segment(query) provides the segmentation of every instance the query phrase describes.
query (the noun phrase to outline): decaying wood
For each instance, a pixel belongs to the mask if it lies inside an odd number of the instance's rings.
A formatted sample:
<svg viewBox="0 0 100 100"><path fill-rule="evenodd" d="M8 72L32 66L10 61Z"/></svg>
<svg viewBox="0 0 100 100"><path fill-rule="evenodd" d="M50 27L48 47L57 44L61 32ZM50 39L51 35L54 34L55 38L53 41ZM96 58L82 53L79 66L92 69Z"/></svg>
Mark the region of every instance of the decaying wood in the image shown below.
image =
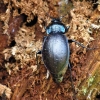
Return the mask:
<svg viewBox="0 0 100 100"><path fill-rule="evenodd" d="M94 44L96 45L94 46L98 46L99 48L88 52L91 52L89 53L87 61L86 60L87 75L85 79L81 81L80 85L78 87L78 92L77 97L78 95L79 100L96 100L96 96L99 95L100 95L100 46L99 46L100 44L100 35L97 40L96 40Z"/></svg>
<svg viewBox="0 0 100 100"><path fill-rule="evenodd" d="M47 26L51 21L51 17L62 17L63 15L62 21L65 25L70 27L66 35L67 38L74 39L80 42L86 46L95 47L100 47L100 36L98 35L100 32L100 4L97 8L93 9L93 5L95 4L90 1L100 1L100 0L1 0L0 3L0 54L0 82L3 84L7 84L11 89L7 88L6 86L0 85L0 95L5 92L8 98L11 96L11 100L73 100L73 93L71 85L70 76L68 69L65 75L63 82L58 85L49 77L47 80L46 75L46 69L44 65L40 65L40 68L37 68L36 61L36 52L42 48L42 42L43 38L46 34L44 26ZM100 80L99 76L100 72L100 52L99 54L100 49L90 50L86 50L72 43L70 47L71 56L70 54L70 60L72 67L72 73L73 83L75 87L76 93L78 100L96 100L96 96L100 94L100 88L99 86ZM12 40L15 41L15 45L10 46L10 43L13 43ZM66 1L72 1L67 4ZM38 59L41 60L41 55ZM13 91L12 96L11 94L11 90ZM92 45L91 41L94 41Z"/></svg>

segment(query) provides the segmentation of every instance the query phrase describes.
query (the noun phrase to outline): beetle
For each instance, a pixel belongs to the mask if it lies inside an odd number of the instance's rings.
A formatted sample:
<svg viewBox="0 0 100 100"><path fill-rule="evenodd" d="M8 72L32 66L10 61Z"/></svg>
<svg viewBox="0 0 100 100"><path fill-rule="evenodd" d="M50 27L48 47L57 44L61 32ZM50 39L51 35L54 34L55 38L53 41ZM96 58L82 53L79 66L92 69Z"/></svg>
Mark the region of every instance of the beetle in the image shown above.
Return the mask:
<svg viewBox="0 0 100 100"><path fill-rule="evenodd" d="M67 27L59 20L61 19L54 18L54 20L53 18L51 22L46 28L46 33L49 35L45 37L43 42L43 46L41 52L44 64L47 69L48 69L52 76L55 82L58 83L62 82L63 78L64 75L68 67L69 61L69 55L70 53L68 40L64 34L67 32L69 27ZM38 51L37 55L39 53Z"/></svg>
<svg viewBox="0 0 100 100"><path fill-rule="evenodd" d="M55 82L58 83L62 82L63 78L64 75L68 67L69 61L69 55L70 53L68 40L64 34L68 31L68 28L62 23L61 22L59 19L54 19L50 22L52 23L48 26L47 25L46 32L48 35L49 36L45 37L43 44L42 53L41 51L45 67L50 71L51 75L52 75Z"/></svg>
<svg viewBox="0 0 100 100"><path fill-rule="evenodd" d="M77 100L74 86L72 78L71 69L70 63L69 60L70 54L69 43L75 42L76 43L80 46L87 49L92 50L96 48L90 48L86 47L79 42L75 40L69 39L67 39L67 38L64 34L68 31L69 27L67 27L59 20L61 19L53 18L51 22L46 28L46 33L49 35L45 37L43 43L42 50L37 52L36 54L37 64L38 65L37 53L38 54L42 54L43 61L45 66L49 71L51 74L53 78L56 83L61 83L63 79L63 77L67 69L69 68L70 72L70 75L71 83L74 95L73 95L75 100Z"/></svg>
<svg viewBox="0 0 100 100"><path fill-rule="evenodd" d="M67 38L64 34L68 31L69 27L67 27L60 21L61 20L57 18L53 18L51 22L46 28L46 33L49 35L45 37L43 41L43 43L42 50L37 52L36 54L37 64L38 67L38 61L37 54L42 54L43 61L45 66L49 71L51 74L53 78L56 83L61 83L63 79L63 77L66 72L66 71L68 68L69 66L70 72L71 83L74 95L74 99L76 100L75 89L73 83L71 71L71 67L69 62L70 52L69 46L69 42L71 43L72 42L77 42L70 39L70 40L67 39Z"/></svg>
<svg viewBox="0 0 100 100"><path fill-rule="evenodd" d="M46 33L49 35L45 37L43 43L42 50L37 52L36 55L36 60L37 58L37 54L42 54L43 61L45 66L49 71L51 74L53 78L56 83L61 83L63 79L63 77L65 73L69 66L70 72L71 74L71 68L69 60L70 54L69 43L75 42L76 43L84 48L89 49L94 49L92 48L88 48L83 45L79 42L71 39L67 39L67 38L64 34L68 31L69 27L67 27L60 21L61 20L57 18L53 18L51 22L46 28ZM37 66L38 64L38 59L37 61ZM72 76L71 79L72 81Z"/></svg>

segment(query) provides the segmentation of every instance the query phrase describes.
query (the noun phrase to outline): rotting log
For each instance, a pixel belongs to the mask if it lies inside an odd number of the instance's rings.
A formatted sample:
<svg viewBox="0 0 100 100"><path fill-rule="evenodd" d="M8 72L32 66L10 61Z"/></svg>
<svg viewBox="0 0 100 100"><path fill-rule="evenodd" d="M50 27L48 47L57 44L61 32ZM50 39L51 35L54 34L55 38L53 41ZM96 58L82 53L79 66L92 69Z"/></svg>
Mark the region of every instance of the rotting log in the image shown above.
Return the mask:
<svg viewBox="0 0 100 100"><path fill-rule="evenodd" d="M78 88L77 92L78 90L77 98L80 100L100 100L100 98L98 98L96 97L100 95L100 49L94 49L96 50L91 50L93 51L89 52L88 60L87 58L86 65L87 70L88 68L87 74L85 79L81 81L80 86L79 84ZM100 47L99 45L100 43L100 39L99 39L97 40L96 40L94 44L96 45L94 46L98 45L96 46Z"/></svg>

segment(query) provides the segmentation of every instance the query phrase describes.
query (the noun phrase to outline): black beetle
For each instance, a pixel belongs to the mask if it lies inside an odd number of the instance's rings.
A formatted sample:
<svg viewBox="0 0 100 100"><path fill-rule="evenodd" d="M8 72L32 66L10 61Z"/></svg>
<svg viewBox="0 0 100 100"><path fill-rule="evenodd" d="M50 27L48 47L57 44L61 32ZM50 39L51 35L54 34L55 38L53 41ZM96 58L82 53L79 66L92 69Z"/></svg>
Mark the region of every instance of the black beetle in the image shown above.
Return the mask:
<svg viewBox="0 0 100 100"><path fill-rule="evenodd" d="M51 23L46 29L47 34L50 34L46 37L45 38L43 44L43 46L42 51L41 51L44 63L46 67L50 72L53 77L54 81L58 83L62 82L63 77L68 67L69 59L69 55L70 53L68 40L64 34L66 31L67 33L68 28L63 24L61 22L59 19L53 19Z"/></svg>
<svg viewBox="0 0 100 100"><path fill-rule="evenodd" d="M44 40L42 50L37 52L36 54L36 58L37 58L37 54L42 54L42 57L46 68L48 69L52 76L55 82L58 83L62 82L64 74L69 66L70 72L71 83L74 95L74 99L76 100L75 89L73 83L70 64L69 62L69 58L70 54L69 43L67 42L75 42L77 41L69 40L68 40L64 34L68 31L69 27L67 27L58 19L52 19L51 24L48 24L50 25L46 27L46 33L49 35L45 37ZM38 64L38 58L37 60L37 66ZM76 43L80 44L79 42Z"/></svg>
<svg viewBox="0 0 100 100"><path fill-rule="evenodd" d="M53 77L54 81L57 83L58 83L62 82L63 78L64 75L68 67L69 61L69 57L70 53L68 40L64 34L67 32L69 27L66 27L60 20L55 18L56 19L52 19L51 24L48 24L50 25L46 27L46 33L49 35L45 37L44 40L42 50L37 53L36 55L37 58L37 54L39 54L41 51L42 55L42 56L45 66L49 71ZM38 62L37 63L38 65Z"/></svg>
<svg viewBox="0 0 100 100"><path fill-rule="evenodd" d="M55 18L56 19L52 19L51 24L50 22L49 26L46 27L46 33L49 35L44 38L43 46L41 51L37 52L36 57L37 59L37 54L42 54L42 56L45 66L49 71L53 77L54 81L57 83L58 83L62 82L63 78L64 75L68 67L69 67L70 71L71 74L71 68L69 62L70 51L69 47L69 43L75 42L76 43L84 48L90 49L94 49L92 48L88 48L83 45L77 41L71 39L67 39L65 35L64 34L68 31L69 27L66 27L59 19ZM38 64L38 59L37 61L37 66Z"/></svg>

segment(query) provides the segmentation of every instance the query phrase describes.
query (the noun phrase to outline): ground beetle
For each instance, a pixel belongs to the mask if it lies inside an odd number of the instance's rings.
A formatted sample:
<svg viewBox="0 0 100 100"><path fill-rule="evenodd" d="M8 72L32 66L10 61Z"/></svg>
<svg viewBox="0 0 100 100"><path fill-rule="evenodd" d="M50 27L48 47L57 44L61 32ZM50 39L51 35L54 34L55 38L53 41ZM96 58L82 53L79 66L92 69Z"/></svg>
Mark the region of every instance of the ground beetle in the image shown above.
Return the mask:
<svg viewBox="0 0 100 100"><path fill-rule="evenodd" d="M70 50L69 49L68 39L65 37L64 33L67 32L68 28L63 24L61 22L59 19L53 19L51 23L46 29L47 34L49 34L44 40L42 51L42 55L44 63L46 67L50 72L53 77L54 81L58 83L61 82L62 82L63 77L68 67L69 59Z"/></svg>
<svg viewBox="0 0 100 100"><path fill-rule="evenodd" d="M69 55L70 53L68 40L64 34L68 31L68 29L63 23L62 24L60 20L55 18L54 20L53 18L50 25L46 27L46 32L48 35L48 36L44 38L43 46L42 51L41 50L43 60L46 67L49 71L53 77L54 81L58 83L62 82L63 78L64 75L68 67L69 61Z"/></svg>
<svg viewBox="0 0 100 100"><path fill-rule="evenodd" d="M64 75L68 67L69 67L70 71L71 83L73 89L74 95L74 99L76 100L75 92L75 88L74 87L72 78L71 69L69 61L70 51L69 46L69 42L76 42L72 40L68 40L64 34L68 31L69 27L67 27L59 20L61 19L54 18L54 20L53 18L51 22L46 28L46 33L49 35L44 38L42 50L37 52L36 54L36 58L37 58L37 54L42 54L42 57L46 68L48 69L52 76L55 82L58 83L62 82L63 78ZM37 66L38 64L38 58L37 60Z"/></svg>
<svg viewBox="0 0 100 100"><path fill-rule="evenodd" d="M67 32L69 27L66 27L59 19L56 18L52 19L51 23L46 27L46 33L49 35L44 38L42 50L37 52L36 54L37 64L38 65L37 53L38 54L42 54L42 57L46 68L48 69L52 76L55 82L58 83L62 82L63 78L64 75L68 67L69 67L70 73L71 83L73 90L74 95L74 99L77 100L75 94L75 89L73 83L71 71L71 67L69 61L70 51L69 47L69 43L75 42L76 43L84 48L88 49L92 50L90 49L96 49L94 48L88 48L83 45L77 41L71 39L67 39L67 38L64 34Z"/></svg>
<svg viewBox="0 0 100 100"><path fill-rule="evenodd" d="M62 82L63 78L64 75L68 67L70 68L69 59L70 54L69 43L74 42L83 47L84 48L90 49L92 48L88 48L81 44L77 41L71 39L67 39L65 35L64 34L68 31L69 27L67 27L59 20L61 19L53 18L51 22L46 28L46 33L49 35L44 38L42 50L37 52L36 57L37 59L37 54L42 54L42 56L44 63L46 67L49 71L53 77L54 81L57 83L58 83ZM37 66L38 64L38 59L37 61Z"/></svg>

